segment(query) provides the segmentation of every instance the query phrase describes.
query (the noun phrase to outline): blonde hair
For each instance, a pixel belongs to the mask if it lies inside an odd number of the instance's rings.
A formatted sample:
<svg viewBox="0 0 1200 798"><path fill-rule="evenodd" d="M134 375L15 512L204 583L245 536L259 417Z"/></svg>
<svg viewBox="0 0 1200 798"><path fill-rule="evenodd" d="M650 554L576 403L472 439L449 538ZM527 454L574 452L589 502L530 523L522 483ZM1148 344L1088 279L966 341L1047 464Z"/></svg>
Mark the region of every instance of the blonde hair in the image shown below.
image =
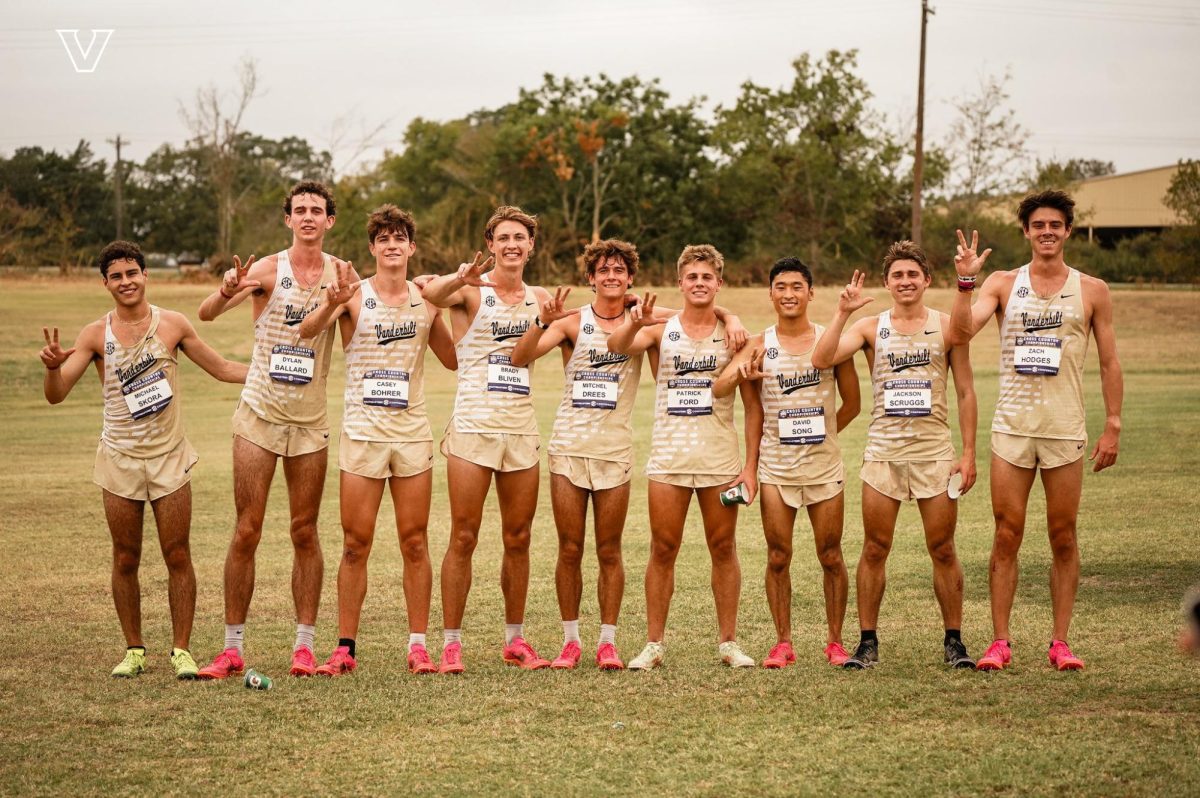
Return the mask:
<svg viewBox="0 0 1200 798"><path fill-rule="evenodd" d="M707 244L700 245L689 245L685 247L677 261L677 272L681 272L684 267L694 262L705 262L714 268L718 277L722 277L723 273L724 260L723 256L714 246Z"/></svg>
<svg viewBox="0 0 1200 798"><path fill-rule="evenodd" d="M893 263L900 260L911 260L918 264L926 277L931 276L930 268L925 254L921 247L910 240L901 240L892 244L885 255L883 261L883 278L887 280L890 268Z"/></svg>
<svg viewBox="0 0 1200 798"><path fill-rule="evenodd" d="M484 235L488 242L492 242L495 229L499 224L505 221L514 221L523 225L527 230L531 239L536 238L538 224L536 216L527 213L517 206L506 206L498 207L488 221L485 228Z"/></svg>

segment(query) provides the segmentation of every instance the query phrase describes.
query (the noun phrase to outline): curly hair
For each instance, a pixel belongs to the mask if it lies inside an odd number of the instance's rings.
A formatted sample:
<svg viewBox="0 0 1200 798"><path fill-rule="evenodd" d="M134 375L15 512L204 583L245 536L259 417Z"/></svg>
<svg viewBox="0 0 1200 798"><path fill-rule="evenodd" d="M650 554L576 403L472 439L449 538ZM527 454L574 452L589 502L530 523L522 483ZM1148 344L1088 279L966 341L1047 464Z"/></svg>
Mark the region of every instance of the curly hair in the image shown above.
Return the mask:
<svg viewBox="0 0 1200 798"><path fill-rule="evenodd" d="M117 240L110 243L103 248L96 259L96 264L103 278L107 279L107 274L110 264L119 260L132 260L136 262L142 271L146 270L145 258L139 246L131 241Z"/></svg>

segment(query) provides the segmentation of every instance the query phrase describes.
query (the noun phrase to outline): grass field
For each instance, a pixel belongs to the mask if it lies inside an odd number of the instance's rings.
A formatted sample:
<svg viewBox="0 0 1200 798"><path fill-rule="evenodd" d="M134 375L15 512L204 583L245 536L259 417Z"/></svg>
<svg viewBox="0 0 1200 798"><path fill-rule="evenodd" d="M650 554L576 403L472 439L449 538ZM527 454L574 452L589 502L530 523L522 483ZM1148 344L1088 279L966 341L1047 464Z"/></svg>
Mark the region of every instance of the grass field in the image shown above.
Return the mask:
<svg viewBox="0 0 1200 798"><path fill-rule="evenodd" d="M793 574L796 668L732 672L718 666L706 551L696 510L689 519L668 630L668 666L653 673L523 672L503 667L497 512L489 504L465 624L467 677L416 679L404 670L405 621L390 500L384 501L360 637L358 673L335 681L285 677L293 632L284 492L278 476L258 560L258 586L247 627L248 664L278 678L272 692L248 692L238 683L178 683L171 678L165 572L149 525L142 569L143 615L151 670L133 682L108 678L124 647L109 594L109 540L91 470L100 421L99 390L88 374L65 404L49 408L41 393L40 326L59 325L65 340L111 305L98 280L0 279L0 411L7 420L0 450L0 713L0 794L452 794L494 792L521 794L969 794L1200 795L1200 662L1175 651L1180 596L1200 575L1196 530L1200 369L1194 355L1200 324L1200 292L1116 292L1116 321L1127 384L1120 464L1099 475L1087 473L1080 522L1082 576L1071 642L1089 665L1084 673L1056 674L1045 663L1050 624L1047 549L1040 486L1034 489L1013 626L1016 665L999 675L947 671L941 664L941 630L916 510L902 510L880 627L883 665L871 672L841 672L824 665L820 574L805 521L799 525ZM195 476L192 545L200 592L192 651L209 660L222 644L222 562L233 525L229 425L238 390L215 383L186 361L181 379L187 433L202 457ZM980 485L961 502L957 543L966 573L965 640L980 655L990 638L986 579L992 527L987 490L987 434L996 392L996 344L989 328L973 353L980 405ZM553 584L555 539L545 474L536 522L527 636L545 654L553 654L562 639ZM765 552L757 506L743 512L738 536L744 578L738 638L757 660L775 640L762 586ZM648 548L644 477L638 473L625 538L627 588L617 643L624 657L635 655L645 640L643 576ZM335 580L340 547L336 471L331 470L320 522L327 568L316 652L323 659L336 641ZM250 353L249 315L241 310L199 329L219 350L244 361ZM562 380L557 358L547 358L534 372L541 431L548 435ZM431 550L436 570L448 537L444 461L438 456L431 521ZM205 288L152 279L150 299L193 316ZM769 322L765 290L737 288L720 296L755 330ZM455 379L431 362L427 389L433 426L440 431L451 407ZM857 476L850 477L844 550L852 572L862 543ZM597 635L594 562L586 562L582 631L588 653ZM1098 436L1103 416L1093 351L1087 374L1089 433ZM645 459L652 394L646 383L637 399L638 468ZM847 471L855 475L867 424L861 416L843 435ZM331 373L330 418L340 423L342 360L337 354ZM822 288L812 318L828 319L836 292ZM440 641L440 604L435 584L431 649ZM846 642L858 635L852 590ZM931 304L946 308L951 294L932 291Z"/></svg>

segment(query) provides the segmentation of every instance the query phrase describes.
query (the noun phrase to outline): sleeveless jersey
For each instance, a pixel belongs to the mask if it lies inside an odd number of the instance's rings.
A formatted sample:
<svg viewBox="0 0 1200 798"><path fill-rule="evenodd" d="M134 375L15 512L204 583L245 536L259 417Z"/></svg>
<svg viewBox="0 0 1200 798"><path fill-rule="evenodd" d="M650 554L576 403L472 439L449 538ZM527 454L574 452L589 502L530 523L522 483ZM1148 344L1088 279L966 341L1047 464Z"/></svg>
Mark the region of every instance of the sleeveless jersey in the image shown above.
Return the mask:
<svg viewBox="0 0 1200 798"><path fill-rule="evenodd" d="M713 396L711 386L732 357L725 349L725 326L719 320L712 332L700 339L692 339L684 331L679 316L667 320L662 336L656 387L655 412L650 454L646 468L647 475L735 475L742 469L737 434L734 428L733 395L718 399Z"/></svg>
<svg viewBox="0 0 1200 798"><path fill-rule="evenodd" d="M167 454L183 440L183 430L176 390L177 359L157 335L161 315L159 307L151 306L151 320L146 334L131 347L125 348L113 333L111 312L105 318L103 373L103 389L104 403L101 439L114 449L130 457L149 459Z"/></svg>
<svg viewBox="0 0 1200 798"><path fill-rule="evenodd" d="M775 326L768 328L763 335L764 350L763 370L768 376L761 381L760 393L764 416L759 468L759 481L783 485L813 485L844 480L844 469L837 437L835 372L833 368L819 370L812 367L811 356L815 343L824 331L824 326L814 325L813 345L801 354L792 354L781 347Z"/></svg>
<svg viewBox="0 0 1200 798"><path fill-rule="evenodd" d="M590 305L580 309L578 336L571 355L565 366L565 385L549 444L549 454L592 458L606 461L631 462L633 453L631 417L641 372L642 355L631 356L609 352L607 344L609 333L601 328Z"/></svg>
<svg viewBox="0 0 1200 798"><path fill-rule="evenodd" d="M878 316L872 371L874 404L863 459L867 461L919 461L953 459L954 453L948 422L947 403L947 353L941 330L941 320L944 314L929 308L924 325L911 335L900 334L892 324L889 310Z"/></svg>
<svg viewBox="0 0 1200 798"><path fill-rule="evenodd" d="M319 429L328 427L326 385L333 339L333 328L325 329L312 339L300 340L299 323L323 301L322 287L335 278L335 268L328 254L324 256L324 267L319 279L310 287L303 287L296 278L286 250L277 255L276 279L270 300L254 324L255 343L246 383L241 395L242 401L259 417L271 423Z"/></svg>
<svg viewBox="0 0 1200 798"><path fill-rule="evenodd" d="M526 332L538 314L537 296L529 286L525 286L523 299L511 305L503 303L493 287L481 286L480 291L480 306L466 333L456 344L458 363L458 385L452 422L456 431L537 435L538 431L531 394L531 366L517 367L511 366L511 353L520 337Z"/></svg>
<svg viewBox="0 0 1200 798"><path fill-rule="evenodd" d="M1001 348L999 394L992 427L994 431L1023 436L1077 440L1086 438L1082 377L1089 332L1085 317L1080 273L1072 268L1063 287L1048 297L1040 297L1032 289L1028 264L1018 270L1001 324Z"/></svg>
<svg viewBox="0 0 1200 798"><path fill-rule="evenodd" d="M343 430L351 439L363 441L432 441L432 435L426 412L423 388L423 365L430 329L427 307L416 286L408 281L408 297L397 307L386 305L376 291L373 278L362 282L358 321L345 352L346 372Z"/></svg>

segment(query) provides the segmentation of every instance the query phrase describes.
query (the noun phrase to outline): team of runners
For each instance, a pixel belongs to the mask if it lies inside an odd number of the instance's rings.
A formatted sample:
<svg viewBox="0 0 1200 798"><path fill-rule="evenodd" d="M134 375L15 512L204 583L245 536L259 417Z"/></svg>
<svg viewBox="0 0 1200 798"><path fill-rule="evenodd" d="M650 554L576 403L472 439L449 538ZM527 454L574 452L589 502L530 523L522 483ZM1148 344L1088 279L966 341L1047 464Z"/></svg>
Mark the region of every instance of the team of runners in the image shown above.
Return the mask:
<svg viewBox="0 0 1200 798"><path fill-rule="evenodd" d="M198 311L204 321L250 301L254 345L249 366L224 359L202 341L183 315L148 304L145 260L135 244L114 241L97 260L115 309L81 331L73 348L63 351L57 330L44 329L45 398L58 404L93 363L104 395L104 420L95 470L113 543L113 595L128 651L113 676L136 677L146 666L137 578L145 502L151 502L168 571L176 676L220 680L243 672L245 632L269 490L280 459L288 492L296 627L290 674L337 676L356 669L356 641L377 517L385 487L393 498L409 630L407 666L414 673L464 673L462 627L485 502L494 480L500 511L505 662L523 669L573 669L581 662L580 611L589 500L598 565L599 632L593 658L601 670L648 670L664 664L666 626L686 517L694 495L709 548L719 659L731 668L755 666L736 640L741 571L735 542L739 507L758 497L767 547L766 592L777 640L761 665L780 669L797 661L792 639L790 567L797 511L806 510L822 575L827 630L823 655L830 665L859 670L879 663L878 625L899 505L915 499L921 516L943 628L943 660L954 668L1002 669L1012 662L1009 627L1029 493L1039 469L1047 498L1053 614L1049 662L1060 671L1084 667L1066 643L1080 573L1076 529L1085 451L1082 369L1089 336L1097 340L1106 423L1090 458L1097 472L1117 462L1122 386L1107 285L1065 265L1062 251L1073 221L1073 201L1062 191L1027 196L1017 214L1033 252L1029 265L990 274L972 303L977 279L990 253L960 232L955 260L959 290L949 315L923 304L932 277L924 252L910 241L896 242L884 257L881 277L893 305L877 315L849 320L873 299L862 295L867 273L854 273L828 326L809 320L814 275L795 257L778 260L767 281L777 322L754 337L716 301L723 284L723 256L711 245L686 246L677 262L680 311L662 308L655 294L631 294L640 263L634 245L613 239L592 243L582 256L592 302L568 309L569 287L551 292L523 281L539 233L536 218L513 206L498 207L483 231L486 248L452 274L411 280L407 267L418 246L414 218L391 204L376 209L366 222L375 275L362 281L351 264L323 252L324 235L336 222L334 198L324 185L306 180L292 188L283 207L292 245L267 259L236 261ZM235 527L224 568L225 645L211 663L199 669L188 650L195 603L195 579L189 555L191 446L184 437L174 367L180 349L218 380L244 384L233 420ZM955 550L956 500L975 484L977 411L968 343L994 316L1001 332L1000 391L992 427L991 490L996 525L989 572L994 640L976 663L962 640L963 571ZM555 579L563 631L562 650L552 661L539 656L524 635L531 530L540 485L541 441L534 411L530 370L538 357L560 349L565 385L548 445L552 509L559 539ZM622 543L634 466L632 416L645 353L656 382L647 475L650 541L646 577L646 645L626 666L615 645L625 582ZM317 525L328 455L327 381L336 324L346 359L345 404L339 449L342 555L338 573L338 644L320 665L313 644L324 569ZM428 543L434 440L425 408L425 350L458 376L454 408L439 447L446 458L451 520L440 573L444 639L436 663L426 647L433 577ZM862 351L873 391L861 476L864 541L855 579L861 638L851 654L842 641L850 578L842 554L845 472L838 436L862 409L855 355ZM955 452L948 420L948 372L953 376L962 451ZM734 392L744 405L744 454L734 424Z"/></svg>

